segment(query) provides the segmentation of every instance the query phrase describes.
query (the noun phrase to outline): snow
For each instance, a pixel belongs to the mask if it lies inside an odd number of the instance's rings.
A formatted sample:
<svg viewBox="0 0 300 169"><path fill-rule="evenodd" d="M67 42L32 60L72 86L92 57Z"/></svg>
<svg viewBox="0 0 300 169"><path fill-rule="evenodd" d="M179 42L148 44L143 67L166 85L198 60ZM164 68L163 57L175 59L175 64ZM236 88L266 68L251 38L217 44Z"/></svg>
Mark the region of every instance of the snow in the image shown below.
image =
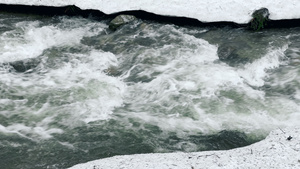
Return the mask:
<svg viewBox="0 0 300 169"><path fill-rule="evenodd" d="M267 138L259 142L245 147L224 151L209 151L190 153L182 153L148 154L117 156L93 161L83 164L79 164L72 167L69 169L121 169L119 168L128 169L157 169L168 168L177 169L220 168L224 169L243 168L274 168L283 169L300 168L300 127L296 127L294 128L278 129L271 132ZM291 140L286 139L291 136Z"/></svg>
<svg viewBox="0 0 300 169"><path fill-rule="evenodd" d="M300 19L300 5L299 0L267 0L261 1L257 0L253 1L231 0L190 0L186 1L180 0L170 0L166 1L158 0L86 0L82 1L76 0L8 0L0 0L0 4L16 4L42 6L60 6L75 5L82 9L92 9L99 10L107 14L117 13L117 12L133 10L142 10L161 15L194 18L204 22L212 22L225 21L243 24L248 23L251 19L251 14L256 10L265 7L269 9L270 15L270 19L274 20L289 19Z"/></svg>

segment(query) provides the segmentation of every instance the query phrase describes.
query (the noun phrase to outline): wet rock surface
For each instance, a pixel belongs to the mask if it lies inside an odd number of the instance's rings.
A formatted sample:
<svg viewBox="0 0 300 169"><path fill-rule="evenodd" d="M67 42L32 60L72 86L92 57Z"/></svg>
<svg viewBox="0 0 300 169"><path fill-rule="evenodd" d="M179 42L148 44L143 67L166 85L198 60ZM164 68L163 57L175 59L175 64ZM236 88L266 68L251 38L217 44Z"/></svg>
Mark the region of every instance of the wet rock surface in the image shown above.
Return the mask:
<svg viewBox="0 0 300 169"><path fill-rule="evenodd" d="M40 59L36 58L32 58L34 59L26 59L18 61L10 62L9 65L13 67L17 72L25 72L35 68L39 65L40 61Z"/></svg>
<svg viewBox="0 0 300 169"><path fill-rule="evenodd" d="M255 11L252 15L253 19L250 22L250 28L256 31L263 29L267 24L269 20L269 16L270 14L268 9L266 8L262 8L260 9Z"/></svg>
<svg viewBox="0 0 300 169"><path fill-rule="evenodd" d="M115 30L121 26L125 24L133 21L136 20L136 17L132 15L119 15L110 22L109 27L111 30Z"/></svg>
<svg viewBox="0 0 300 169"><path fill-rule="evenodd" d="M236 65L237 64L244 64L250 61L252 59L246 56L249 56L247 55L246 54L247 50L251 49L251 45L250 47L246 42L241 42L239 43L227 43L221 44L218 48L217 53L220 60L232 66Z"/></svg>

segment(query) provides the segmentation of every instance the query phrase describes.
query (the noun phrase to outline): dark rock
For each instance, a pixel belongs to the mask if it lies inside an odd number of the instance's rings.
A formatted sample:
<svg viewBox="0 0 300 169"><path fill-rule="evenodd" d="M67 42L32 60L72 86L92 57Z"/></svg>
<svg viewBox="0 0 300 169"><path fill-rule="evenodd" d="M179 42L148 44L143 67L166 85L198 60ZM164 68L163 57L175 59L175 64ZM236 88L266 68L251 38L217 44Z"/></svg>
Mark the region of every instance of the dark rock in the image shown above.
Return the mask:
<svg viewBox="0 0 300 169"><path fill-rule="evenodd" d="M104 70L105 73L110 76L117 76L121 75L122 72L116 67L114 66L110 66L109 68Z"/></svg>
<svg viewBox="0 0 300 169"><path fill-rule="evenodd" d="M227 45L225 44L221 46L220 45L217 51L217 53L219 57L219 59L223 61L231 59L236 58L238 57L236 53L237 49L233 46L231 45Z"/></svg>
<svg viewBox="0 0 300 169"><path fill-rule="evenodd" d="M236 66L240 64L245 64L254 59L254 57L248 52L251 47L247 42L243 41L239 41L237 42L230 42L219 45L217 52L218 56L220 61L224 62L231 66Z"/></svg>
<svg viewBox="0 0 300 169"><path fill-rule="evenodd" d="M266 8L262 8L260 9L255 11L252 15L253 19L251 20L249 24L251 29L258 31L258 30L262 29L266 26L268 21L269 21L269 16L270 14L268 9Z"/></svg>
<svg viewBox="0 0 300 169"><path fill-rule="evenodd" d="M66 15L72 16L79 15L81 11L81 9L74 5L70 5L72 6L68 6L64 7L66 8L64 12Z"/></svg>
<svg viewBox="0 0 300 169"><path fill-rule="evenodd" d="M10 64L8 65L10 65L18 72L25 72L31 69L33 69L37 67L41 61L41 60L37 58L33 58L31 59L26 59L18 61L8 63Z"/></svg>
<svg viewBox="0 0 300 169"><path fill-rule="evenodd" d="M121 26L125 24L133 21L136 20L136 17L132 15L119 15L110 22L109 27L111 30L115 30Z"/></svg>

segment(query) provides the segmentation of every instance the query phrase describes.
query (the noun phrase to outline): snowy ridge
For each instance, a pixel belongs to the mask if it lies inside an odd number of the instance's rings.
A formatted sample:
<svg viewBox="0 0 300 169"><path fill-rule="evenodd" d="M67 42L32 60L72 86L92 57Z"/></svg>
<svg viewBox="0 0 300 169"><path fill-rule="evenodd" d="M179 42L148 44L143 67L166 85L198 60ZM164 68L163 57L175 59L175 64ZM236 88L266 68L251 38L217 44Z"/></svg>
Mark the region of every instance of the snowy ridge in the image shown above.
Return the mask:
<svg viewBox="0 0 300 169"><path fill-rule="evenodd" d="M71 169L104 169L108 168L113 169L117 169L121 168L126 169L161 169L165 168L180 169L189 169L220 168L224 169L243 168L276 168L281 169L286 168L293 169L300 168L300 127L296 128L288 128L284 130L278 129L271 132L267 138L257 143L245 147L224 151L208 151L192 153L177 153L155 154L142 154L138 155L116 156L109 158L92 161L84 164L79 164L70 168ZM290 136L292 137L290 140L286 139Z"/></svg>
<svg viewBox="0 0 300 169"><path fill-rule="evenodd" d="M170 0L166 1L156 0L121 0L123 1L115 0L86 0L84 1L72 0L5 0L0 0L0 4L13 4L24 5L47 6L54 6L58 7L60 6L75 5L83 10L88 9L92 9L101 11L107 14L110 14L125 11L140 10L161 15L182 17L193 18L203 22L219 22L224 21L242 24L248 23L251 19L251 14L256 10L265 7L269 9L271 20L294 19L300 19L300 5L299 0L275 0L253 1L229 0L190 0L186 1L178 0Z"/></svg>

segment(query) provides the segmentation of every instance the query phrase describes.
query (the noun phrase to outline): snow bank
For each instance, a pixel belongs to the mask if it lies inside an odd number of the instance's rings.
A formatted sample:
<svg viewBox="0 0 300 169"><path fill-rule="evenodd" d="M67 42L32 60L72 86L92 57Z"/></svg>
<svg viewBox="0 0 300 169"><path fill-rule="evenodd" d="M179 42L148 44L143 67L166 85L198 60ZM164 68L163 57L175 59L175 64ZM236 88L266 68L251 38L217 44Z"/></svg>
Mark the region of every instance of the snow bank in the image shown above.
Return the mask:
<svg viewBox="0 0 300 169"><path fill-rule="evenodd" d="M117 13L117 12L133 10L142 10L161 15L185 17L198 19L199 21L206 22L228 21L243 24L248 23L251 19L251 15L253 11L264 7L268 8L270 13L270 19L274 20L289 19L300 19L300 5L299 0L266 0L262 1L258 0L253 1L231 0L190 0L186 1L180 0L170 0L166 1L158 0L86 0L82 1L76 0L8 0L0 0L0 4L15 4L43 6L60 6L75 5L82 9L92 9L99 10L107 14Z"/></svg>
<svg viewBox="0 0 300 169"><path fill-rule="evenodd" d="M220 168L224 169L243 168L276 168L280 169L287 168L300 168L300 127L296 128L288 128L284 131L280 129L271 132L269 136L264 140L246 147L238 148L226 151L210 151L191 153L178 153L156 154L143 154L137 155L117 156L109 158L93 161L83 164L79 164L70 168L71 169L121 169L119 168L128 169L155 169L170 168L175 169ZM286 140L290 135L292 140Z"/></svg>

